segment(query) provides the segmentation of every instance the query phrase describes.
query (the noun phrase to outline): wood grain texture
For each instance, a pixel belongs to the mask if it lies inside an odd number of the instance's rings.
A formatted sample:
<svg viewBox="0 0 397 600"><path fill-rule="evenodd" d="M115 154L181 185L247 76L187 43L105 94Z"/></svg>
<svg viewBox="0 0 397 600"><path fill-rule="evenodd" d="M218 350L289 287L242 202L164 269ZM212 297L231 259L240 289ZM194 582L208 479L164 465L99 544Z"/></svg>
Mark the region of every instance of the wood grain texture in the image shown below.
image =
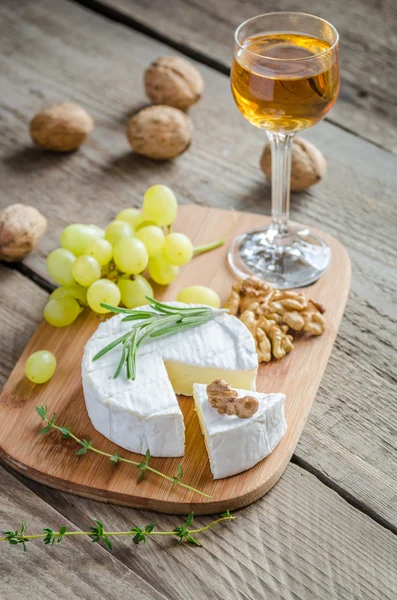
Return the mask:
<svg viewBox="0 0 397 600"><path fill-rule="evenodd" d="M102 7L107 8L131 19L132 24L143 24L156 35L164 36L211 61L217 61L221 67L229 68L231 64L235 29L243 21L259 14L276 11L301 11L319 16L334 24L340 34L341 92L337 103L328 120L397 153L397 94L391 82L395 79L395 65L397 58L397 44L394 33L397 22L397 8L394 0L376 1L335 0L329 3L319 4L317 0L306 0L304 7L294 0L283 0L260 2L256 0L222 0L215 3L210 0L172 0L165 2L158 0L143 2L136 0L79 0L84 4L98 10Z"/></svg>
<svg viewBox="0 0 397 600"><path fill-rule="evenodd" d="M131 598L131 589L138 600L160 600L165 597L157 591L130 567L125 566L120 560L106 552L102 547L82 537L73 537L73 541L51 549L34 541L27 544L27 555L23 552L21 546L11 546L7 543L0 542L0 554L1 572L0 595L3 600L23 600L27 598L34 600L52 600L56 598L64 599L72 597L88 600ZM75 525L63 515L52 508L0 466L0 530L20 529L22 520L27 521L28 533L42 533L43 527L58 528L65 524L68 530L76 530Z"/></svg>
<svg viewBox="0 0 397 600"><path fill-rule="evenodd" d="M33 334L42 317L42 313L48 294L29 280L16 271L12 270L0 264L0 346L1 350L0 371L0 387L1 389L28 341Z"/></svg>
<svg viewBox="0 0 397 600"><path fill-rule="evenodd" d="M278 484L264 497L249 507L236 512L237 520L199 535L203 548L190 548L169 539L149 539L145 545L135 546L129 539L119 538L115 541L113 556L136 572L164 597L171 600L256 600L260 599L285 600L395 600L397 589L397 575L395 567L397 556L397 537L392 534L352 507L311 475L295 465L290 464ZM79 528L85 530L93 516L99 517L110 530L123 530L157 520L159 530L171 530L181 523L180 517L161 515L152 512L112 506L55 491L32 481L24 480L36 493ZM197 527L207 525L212 517L199 517L194 520ZM61 546L47 552L52 554L63 552ZM77 575L82 568L76 565ZM116 594L117 600L124 596Z"/></svg>
<svg viewBox="0 0 397 600"><path fill-rule="evenodd" d="M127 118L145 101L141 80L144 67L158 56L175 53L168 47L70 3L58 2L56 7L44 0L36 2L5 2L0 6L3 33L0 43L3 58L0 68L3 93L1 111L3 125L0 206L16 201L29 202L41 209L50 220L49 232L26 264L44 274L44 255L56 245L61 228L75 220L105 224L121 207L140 204L146 186L161 181L175 188L180 201L269 213L270 192L257 165L263 143L263 134L244 121L232 102L227 78L199 64L206 83L205 97L190 113L195 125L194 143L187 153L174 162L158 164L132 155L123 134ZM321 184L304 194L292 196L292 218L331 233L348 248L353 268L352 290L339 336L305 431L295 455L321 476L380 517L385 523L396 527L396 459L394 454L397 417L394 405L395 377L390 367L396 352L397 320L395 301L397 292L395 231L397 227L397 206L395 202L397 175L396 157L326 122L304 134L324 152L328 161L328 175ZM26 125L31 115L45 104L65 99L79 102L94 115L97 125L88 143L77 154L62 156L42 153L31 147ZM0 353L1 363L9 364L6 347Z"/></svg>
<svg viewBox="0 0 397 600"><path fill-rule="evenodd" d="M350 283L350 263L344 248L330 236L324 236L332 251L332 262L329 271L310 288L310 297L326 306L327 330L321 337L304 337L297 342L293 351L282 360L260 365L257 380L257 390L265 393L282 392L286 394L285 413L287 432L272 454L253 468L239 475L218 481L213 480L203 439L192 398L179 397L186 428L186 450L183 459L151 458L151 466L171 477L176 474L178 462L182 464L184 482L212 496L210 500L188 490L184 490L152 476L144 484L137 484L129 465L116 466L97 455L90 455L90 463L72 455L73 440L64 446L55 432L49 440L38 435L40 423L34 406L47 406L50 414L56 412L60 424L70 427L79 438L93 439L94 447L111 454L115 451L140 463L142 456L124 451L95 431L86 411L81 383L81 363L84 345L98 326L98 317L87 311L69 328L55 329L43 321L30 341L7 382L0 397L0 455L7 464L29 477L56 488L92 498L134 507L146 507L171 514L210 514L246 506L266 493L278 480L288 463L304 427L329 357L342 318ZM225 246L195 259L186 266L176 282L156 296L162 300L173 300L184 286L198 283L215 288L224 303L227 298L234 280L227 263L227 250L234 235L268 223L268 218L256 215L190 206L182 206L174 227L189 236L197 246L216 238L220 222L236 224ZM49 384L38 386L30 383L25 377L24 364L31 353L44 348L56 354L58 369ZM334 287L340 290L338 296L332 294Z"/></svg>

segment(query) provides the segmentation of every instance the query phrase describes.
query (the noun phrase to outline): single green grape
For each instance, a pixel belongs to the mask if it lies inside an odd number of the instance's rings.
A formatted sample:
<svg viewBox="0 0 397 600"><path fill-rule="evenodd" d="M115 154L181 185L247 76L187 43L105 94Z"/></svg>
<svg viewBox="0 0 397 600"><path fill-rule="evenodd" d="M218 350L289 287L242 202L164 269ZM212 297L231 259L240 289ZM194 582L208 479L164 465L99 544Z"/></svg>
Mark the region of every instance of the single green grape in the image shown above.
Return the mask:
<svg viewBox="0 0 397 600"><path fill-rule="evenodd" d="M49 324L55 327L64 327L73 323L82 310L76 299L72 297L67 297L63 298L49 300L44 309L44 318Z"/></svg>
<svg viewBox="0 0 397 600"><path fill-rule="evenodd" d="M76 259L72 266L72 273L75 280L78 284L86 288L90 286L94 281L98 280L101 276L101 269L99 264L97 260L91 256L83 255Z"/></svg>
<svg viewBox="0 0 397 600"><path fill-rule="evenodd" d="M136 231L136 226L141 220L143 216L142 212L136 208L127 208L120 211L116 216L115 220L119 220L127 222Z"/></svg>
<svg viewBox="0 0 397 600"><path fill-rule="evenodd" d="M160 253L149 259L149 263L148 268L150 276L156 283L163 285L167 285L173 282L178 276L180 271L178 266L173 265L168 262Z"/></svg>
<svg viewBox="0 0 397 600"><path fill-rule="evenodd" d="M87 306L87 290L83 287L76 284L69 287L59 287L54 290L50 295L49 300L58 299L68 297L72 297L76 299L81 306Z"/></svg>
<svg viewBox="0 0 397 600"><path fill-rule="evenodd" d="M125 221L121 220L113 220L107 227L105 231L105 239L110 242L113 246L120 240L124 238L133 237L134 231L131 225Z"/></svg>
<svg viewBox="0 0 397 600"><path fill-rule="evenodd" d="M138 274L146 269L148 262L148 253L143 243L139 239L133 238L123 238L115 244L113 251L113 257L117 268L124 273L131 274Z"/></svg>
<svg viewBox="0 0 397 600"><path fill-rule="evenodd" d="M88 289L87 294L87 300L91 309L97 313L104 314L110 311L103 307L102 308L101 303L106 303L115 306L119 305L121 298L121 293L119 287L113 282L107 279L99 279L92 284Z"/></svg>
<svg viewBox="0 0 397 600"><path fill-rule="evenodd" d="M143 214L141 218L137 223L135 227L135 231L137 232L141 229L150 226L159 226L153 221L147 220L144 216Z"/></svg>
<svg viewBox="0 0 397 600"><path fill-rule="evenodd" d="M104 237L104 231L94 225L76 224L71 224L62 231L60 238L61 246L71 252L76 256L79 256L85 253L85 249L89 243L96 239L100 239Z"/></svg>
<svg viewBox="0 0 397 600"><path fill-rule="evenodd" d="M45 350L41 350L36 352L29 356L29 357L25 364L25 374L30 381L37 384L41 384L46 382L51 379L56 369L56 358L53 353Z"/></svg>
<svg viewBox="0 0 397 600"><path fill-rule="evenodd" d="M181 233L171 233L165 237L165 241L162 253L164 258L173 265L180 266L184 265L190 261L193 255L193 246L189 238L185 235Z"/></svg>
<svg viewBox="0 0 397 600"><path fill-rule="evenodd" d="M173 191L165 185L153 185L144 193L143 212L146 219L153 220L158 226L165 226L169 225L175 221L177 214L177 200Z"/></svg>
<svg viewBox="0 0 397 600"><path fill-rule="evenodd" d="M98 235L98 238L96 239L103 239L105 235L105 233L104 229L94 224L89 224L88 227L89 227L95 230L95 231Z"/></svg>
<svg viewBox="0 0 397 600"><path fill-rule="evenodd" d="M100 266L105 266L111 261L113 253L113 249L112 245L108 240L104 239L99 239L91 242L86 248L84 254L90 256L91 256L97 260Z"/></svg>
<svg viewBox="0 0 397 600"><path fill-rule="evenodd" d="M177 298L178 301L188 304L202 304L210 306L214 308L220 308L221 304L220 299L218 295L214 290L210 288L205 286L196 285L192 286L186 287L179 292Z"/></svg>
<svg viewBox="0 0 397 600"><path fill-rule="evenodd" d="M49 275L59 284L63 286L71 286L75 284L75 281L72 272L72 266L76 259L75 255L71 252L63 248L57 248L48 255L46 260L46 264Z"/></svg>
<svg viewBox="0 0 397 600"><path fill-rule="evenodd" d="M153 225L149 225L140 229L136 233L136 238L140 240L145 246L149 257L153 256L162 249L165 241L165 237L163 232L161 228Z"/></svg>
<svg viewBox="0 0 397 600"><path fill-rule="evenodd" d="M118 280L117 284L120 290L122 303L129 309L148 304L146 296L153 297L153 290L149 282L141 275L136 275L132 276L128 275L124 275Z"/></svg>

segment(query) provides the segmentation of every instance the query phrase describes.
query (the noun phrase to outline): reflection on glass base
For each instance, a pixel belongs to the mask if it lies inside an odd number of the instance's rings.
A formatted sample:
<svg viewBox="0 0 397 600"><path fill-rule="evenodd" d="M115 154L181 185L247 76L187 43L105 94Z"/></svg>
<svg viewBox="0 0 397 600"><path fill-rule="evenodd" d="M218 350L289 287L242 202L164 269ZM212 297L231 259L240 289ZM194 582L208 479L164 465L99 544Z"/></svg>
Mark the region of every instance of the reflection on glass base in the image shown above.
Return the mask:
<svg viewBox="0 0 397 600"><path fill-rule="evenodd" d="M240 278L255 276L272 283L278 288L283 289L301 287L314 282L322 276L330 265L331 257L331 250L320 238L308 229L290 224L288 233L280 235L271 225L267 229L253 230L243 234L234 240L228 254L228 260L233 271Z"/></svg>

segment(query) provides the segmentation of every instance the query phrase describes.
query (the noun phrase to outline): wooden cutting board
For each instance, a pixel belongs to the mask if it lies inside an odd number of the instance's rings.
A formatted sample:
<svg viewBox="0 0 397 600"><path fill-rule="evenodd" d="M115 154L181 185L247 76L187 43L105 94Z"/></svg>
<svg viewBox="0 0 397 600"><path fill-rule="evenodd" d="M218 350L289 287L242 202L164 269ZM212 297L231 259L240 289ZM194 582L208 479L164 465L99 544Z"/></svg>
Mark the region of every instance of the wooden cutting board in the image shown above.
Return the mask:
<svg viewBox="0 0 397 600"><path fill-rule="evenodd" d="M288 427L286 434L272 454L249 471L226 479L213 481L202 435L191 398L180 397L179 401L184 415L186 430L186 453L182 459L152 458L149 465L171 476L176 475L178 462L182 464L184 482L211 495L213 499L208 499L147 473L143 482L137 485L138 469L126 464L113 465L108 459L90 452L80 457L75 455L76 445L72 440L63 441L57 432L39 436L42 422L34 410L37 405L48 405L50 413L56 412L58 425L70 426L72 431L81 438L92 436L94 446L112 454L116 450L121 455L139 461L143 458L116 446L93 429L86 410L81 383L80 366L84 345L98 325L98 317L86 309L72 326L58 330L42 321L16 365L0 397L0 456L10 466L28 477L61 490L107 502L177 514L187 514L193 510L198 514L211 514L243 507L265 494L279 479L290 459L304 427L329 357L342 318L350 284L350 262L345 249L333 237L319 232L332 249L332 263L328 272L317 282L306 289L306 294L325 305L328 330L320 337L302 337L296 341L295 349L282 360L260 365L257 380L257 390L264 392L284 392L286 396L285 414ZM167 289L157 287L156 297L165 300L174 300L179 290L187 285L202 284L214 288L225 302L234 279L227 265L227 251L234 236L242 232L268 223L269 218L256 214L240 213L194 206L181 206L175 229L189 235L196 245L216 239L236 223L225 246L207 254L196 257L183 270L178 280ZM56 355L58 367L51 381L43 385L33 385L24 376L24 365L28 356L39 349L48 349Z"/></svg>

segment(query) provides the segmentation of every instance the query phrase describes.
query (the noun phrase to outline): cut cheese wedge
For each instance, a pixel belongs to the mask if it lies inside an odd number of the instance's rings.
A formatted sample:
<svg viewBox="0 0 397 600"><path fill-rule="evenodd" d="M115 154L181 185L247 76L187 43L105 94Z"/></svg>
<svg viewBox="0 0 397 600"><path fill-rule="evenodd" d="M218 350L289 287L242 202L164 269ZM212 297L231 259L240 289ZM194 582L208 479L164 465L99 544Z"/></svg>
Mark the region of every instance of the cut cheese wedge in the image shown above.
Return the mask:
<svg viewBox="0 0 397 600"><path fill-rule="evenodd" d="M193 382L207 384L218 378L226 379L231 385L254 390L258 363L254 339L249 331L239 319L226 313L221 313L205 324L180 331L172 335L156 338L142 345L138 351L136 380L127 379L124 366L118 378L113 377L121 355L121 345L117 346L97 361L92 358L107 345L131 329L131 322L122 322L123 315L117 315L101 324L86 345L82 365L82 380L87 410L94 427L110 440L131 451L142 454L149 450L152 456L175 457L184 455L184 427L183 418L175 393L192 396ZM175 306L188 306L174 302L169 304ZM144 310L152 310L145 306Z"/></svg>
<svg viewBox="0 0 397 600"><path fill-rule="evenodd" d="M285 395L280 393L266 394L244 389L237 389L238 397L249 395L259 400L259 408L252 417L245 419L240 418L235 415L220 414L209 403L205 385L195 384L193 390L196 410L209 458L211 471L215 479L225 478L242 472L252 467L271 453L284 435L286 430L286 424L284 416L284 409Z"/></svg>

